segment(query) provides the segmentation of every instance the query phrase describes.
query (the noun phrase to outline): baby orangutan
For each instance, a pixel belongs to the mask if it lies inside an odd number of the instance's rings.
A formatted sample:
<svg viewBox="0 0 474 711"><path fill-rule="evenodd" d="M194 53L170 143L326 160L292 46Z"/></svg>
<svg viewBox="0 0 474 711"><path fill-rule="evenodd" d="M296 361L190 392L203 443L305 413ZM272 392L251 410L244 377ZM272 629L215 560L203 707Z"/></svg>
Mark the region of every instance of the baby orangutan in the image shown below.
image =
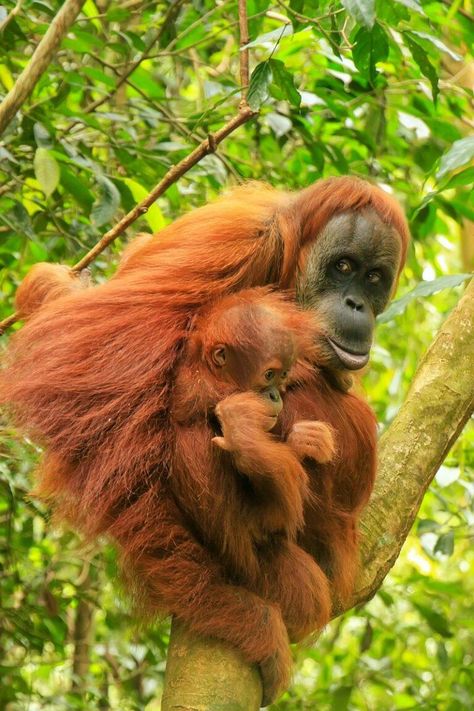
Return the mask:
<svg viewBox="0 0 474 711"><path fill-rule="evenodd" d="M283 405L282 395L296 373L296 358L312 360L317 356L316 334L312 318L283 297L264 288L255 288L227 297L205 309L196 317L177 373L171 412L174 420L175 442L170 484L175 500L191 524L195 537L220 561L227 583L240 586L277 605L291 640L298 640L327 623L330 612L330 597L327 579L315 561L296 544L296 534L303 524L303 508L310 495L307 475L300 461L306 457L326 463L335 455L332 429L323 422L313 421L296 422L286 442L272 433ZM276 655L267 660L254 658L261 666L266 693L269 699L288 672L284 667L289 661L287 645L279 643ZM254 601L257 630L260 607Z"/></svg>

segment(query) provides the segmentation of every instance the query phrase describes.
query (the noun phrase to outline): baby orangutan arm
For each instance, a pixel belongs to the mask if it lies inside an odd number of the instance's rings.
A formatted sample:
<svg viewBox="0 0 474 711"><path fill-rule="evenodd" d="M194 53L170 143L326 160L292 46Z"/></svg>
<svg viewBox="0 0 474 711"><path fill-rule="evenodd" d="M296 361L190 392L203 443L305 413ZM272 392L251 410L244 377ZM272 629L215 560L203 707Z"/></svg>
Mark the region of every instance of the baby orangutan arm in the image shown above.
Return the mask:
<svg viewBox="0 0 474 711"><path fill-rule="evenodd" d="M292 428L288 436L287 441L290 446L301 460L308 457L319 463L325 464L333 460L336 450L333 430L331 426L324 422L316 420L303 420L295 423Z"/></svg>
<svg viewBox="0 0 474 711"><path fill-rule="evenodd" d="M256 393L250 391L231 395L220 402L215 410L222 428L222 436L212 438L215 444L230 453L237 469L249 479L256 494L264 525L274 530L285 530L292 537L303 524L303 504L308 495L308 480L307 475L292 448L286 443L277 441L269 432L276 423L275 407L271 401Z"/></svg>

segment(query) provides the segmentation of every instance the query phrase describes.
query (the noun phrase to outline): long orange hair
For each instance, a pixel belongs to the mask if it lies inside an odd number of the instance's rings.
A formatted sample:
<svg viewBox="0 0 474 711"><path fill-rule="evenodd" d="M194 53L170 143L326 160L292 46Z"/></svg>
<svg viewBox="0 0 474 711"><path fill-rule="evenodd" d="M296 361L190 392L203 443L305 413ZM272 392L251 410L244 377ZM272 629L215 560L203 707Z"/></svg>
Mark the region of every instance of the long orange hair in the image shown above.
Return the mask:
<svg viewBox="0 0 474 711"><path fill-rule="evenodd" d="M144 516L150 490L167 471L170 455L170 435L168 412L174 372L192 316L203 305L227 293L254 286L273 285L286 288L294 282L300 248L316 238L322 227L337 212L372 207L400 236L403 262L408 241L408 230L403 213L395 201L378 188L358 178L344 177L319 181L306 189L291 195L254 182L238 188L213 203L186 214L128 255L114 277L107 283L81 290L45 303L12 338L0 380L0 400L10 408L18 424L44 444L47 450L41 467L39 491L54 500L61 513L75 521L88 536L106 532L119 513L143 500Z"/></svg>

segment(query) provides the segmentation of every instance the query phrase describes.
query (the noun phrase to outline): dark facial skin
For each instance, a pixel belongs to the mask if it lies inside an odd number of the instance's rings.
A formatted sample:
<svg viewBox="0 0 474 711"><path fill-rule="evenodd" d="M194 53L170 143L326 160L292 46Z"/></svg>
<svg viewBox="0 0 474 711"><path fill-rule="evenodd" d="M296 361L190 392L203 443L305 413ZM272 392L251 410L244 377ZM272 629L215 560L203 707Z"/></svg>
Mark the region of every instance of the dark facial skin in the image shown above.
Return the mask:
<svg viewBox="0 0 474 711"><path fill-rule="evenodd" d="M383 311L389 299L399 266L401 249L400 238L392 227L384 223L372 209L365 209L358 212L342 213L332 218L327 224L318 239L310 248L304 272L299 275L297 290L298 301L305 308L313 310L326 335L328 366L335 369L359 370L368 362L376 316Z"/></svg>

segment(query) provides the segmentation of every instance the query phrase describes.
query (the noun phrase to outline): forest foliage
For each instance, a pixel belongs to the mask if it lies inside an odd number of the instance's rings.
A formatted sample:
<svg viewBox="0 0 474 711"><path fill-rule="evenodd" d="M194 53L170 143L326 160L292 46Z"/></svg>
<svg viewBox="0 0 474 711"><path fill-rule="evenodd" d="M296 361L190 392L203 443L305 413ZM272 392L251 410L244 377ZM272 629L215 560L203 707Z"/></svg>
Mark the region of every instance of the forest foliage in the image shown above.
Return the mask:
<svg viewBox="0 0 474 711"><path fill-rule="evenodd" d="M420 358L443 320L459 298L465 278L474 269L474 59L474 4L469 0L440 1L412 0L248 0L251 80L247 99L258 115L235 132L176 183L92 265L92 278L99 282L112 273L121 249L135 231L157 231L170 221L242 180L264 180L283 188L298 189L323 176L352 173L372 179L400 198L409 218L413 240L397 299L380 319L371 365L363 383L383 429L390 423L403 400ZM168 170L237 112L240 99L238 1L188 0L88 0L34 91L0 139L0 319L12 312L15 288L35 261L74 263L126 212L146 196ZM9 711L45 709L158 709L168 640L167 624L145 631L135 628L114 577L115 559L110 547L82 547L71 533L54 528L43 505L28 494L39 449L20 437L4 422L0 424L0 707ZM474 553L474 433L466 430L440 469L398 563L373 602L334 621L315 646L295 650L297 665L293 687L272 707L281 711L318 708L322 711L417 709L455 711L472 708L474 693ZM0 0L0 100L12 87L62 4L56 0Z"/></svg>

